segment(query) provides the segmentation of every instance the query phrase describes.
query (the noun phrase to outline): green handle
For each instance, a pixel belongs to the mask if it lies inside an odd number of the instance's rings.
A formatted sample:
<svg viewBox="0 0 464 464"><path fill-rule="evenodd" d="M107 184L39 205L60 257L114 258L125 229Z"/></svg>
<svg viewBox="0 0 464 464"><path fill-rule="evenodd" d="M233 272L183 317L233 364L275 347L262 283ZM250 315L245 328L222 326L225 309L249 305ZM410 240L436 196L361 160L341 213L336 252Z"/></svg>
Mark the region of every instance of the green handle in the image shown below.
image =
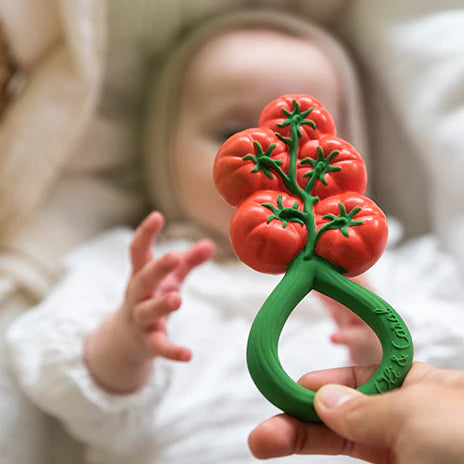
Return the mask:
<svg viewBox="0 0 464 464"><path fill-rule="evenodd" d="M308 261L301 252L288 266L286 274L264 303L254 320L249 336L247 350L247 361L250 374L260 392L274 405L290 415L307 422L316 422L320 421L314 408L314 392L304 388L291 379L281 365L278 355L278 342L285 323L297 304L313 289L343 304L367 323L374 331L380 340L383 351L381 364L370 380L357 389L366 394L382 393L400 387L412 364L413 354L413 346L410 334L404 322L393 308L382 299L370 291L343 276L327 261L315 255Z"/></svg>

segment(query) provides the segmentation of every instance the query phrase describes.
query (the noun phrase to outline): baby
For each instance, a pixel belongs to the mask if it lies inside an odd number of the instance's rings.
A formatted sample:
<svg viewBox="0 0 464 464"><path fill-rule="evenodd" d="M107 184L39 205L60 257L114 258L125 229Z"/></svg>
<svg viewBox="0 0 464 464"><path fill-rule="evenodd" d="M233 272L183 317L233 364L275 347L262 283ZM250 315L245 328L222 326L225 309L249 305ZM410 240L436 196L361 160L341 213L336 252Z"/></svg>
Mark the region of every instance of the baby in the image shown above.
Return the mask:
<svg viewBox="0 0 464 464"><path fill-rule="evenodd" d="M44 302L15 322L7 335L13 367L26 394L45 411L61 420L71 434L86 445L88 463L240 463L253 461L246 444L247 434L261 419L276 411L257 392L246 371L245 346L249 328L257 310L281 277L258 274L234 260L226 243L232 210L217 194L212 179L212 164L219 145L232 133L256 125L259 113L269 101L285 93L309 93L324 103L334 118L341 136L363 151L362 131L352 70L339 46L317 28L279 14L232 15L213 21L193 33L168 59L150 104L145 170L152 201L161 212L152 212L133 233L125 228L111 231L73 253L67 260L68 273ZM331 349L327 339L333 327L319 299L308 297L286 323L280 346L281 362L293 378L310 370L347 363L344 350ZM342 337L345 327L358 329L357 321L336 312L341 327L337 342L350 342ZM330 462L353 462L348 458L330 458ZM211 260L217 247L223 259ZM198 232L211 238L193 241ZM377 360L375 341L369 353ZM125 258L130 246L130 264ZM322 457L311 462L329 462ZM317 362L309 355L317 351ZM155 256L151 245L157 240ZM369 334L365 343L372 346ZM179 229L184 240L177 239Z"/></svg>

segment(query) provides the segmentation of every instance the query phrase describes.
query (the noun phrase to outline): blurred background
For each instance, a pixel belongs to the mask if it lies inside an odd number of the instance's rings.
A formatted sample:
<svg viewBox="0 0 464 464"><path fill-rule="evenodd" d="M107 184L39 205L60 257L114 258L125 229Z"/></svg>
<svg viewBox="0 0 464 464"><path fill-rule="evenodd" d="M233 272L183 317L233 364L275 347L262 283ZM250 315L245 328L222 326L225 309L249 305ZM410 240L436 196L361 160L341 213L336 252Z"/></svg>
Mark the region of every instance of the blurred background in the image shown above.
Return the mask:
<svg viewBox="0 0 464 464"><path fill-rule="evenodd" d="M401 221L405 239L429 233L437 235L444 250L464 264L464 184L461 177L464 172L464 8L462 0L434 2L430 0L278 0L260 1L230 0L15 0L0 0L0 303L2 332L16 314L41 300L59 276L58 258L77 244L103 230L119 224L135 224L149 208L140 177L140 135L144 117L148 82L183 34L207 19L233 11L261 7L305 18L323 27L346 46L358 67L367 138L367 155L371 177L369 183L373 196L384 210ZM7 462L40 464L45 436L38 434L35 424L62 444L66 459L57 462L71 462L69 452L79 461L77 448L38 415L17 410L0 418L0 426L9 432L0 441L0 449L11 449L18 457ZM0 403L7 400L15 385L7 378L0 390ZM19 433L25 433L22 449L11 441Z"/></svg>

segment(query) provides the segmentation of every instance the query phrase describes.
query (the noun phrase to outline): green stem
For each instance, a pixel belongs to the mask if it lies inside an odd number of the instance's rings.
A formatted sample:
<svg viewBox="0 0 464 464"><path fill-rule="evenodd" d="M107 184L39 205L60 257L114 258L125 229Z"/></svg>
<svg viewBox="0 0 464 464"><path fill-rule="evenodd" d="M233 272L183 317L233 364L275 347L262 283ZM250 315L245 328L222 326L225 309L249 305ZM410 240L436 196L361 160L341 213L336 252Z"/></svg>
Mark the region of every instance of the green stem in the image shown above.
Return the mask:
<svg viewBox="0 0 464 464"><path fill-rule="evenodd" d="M314 421L318 419L313 407L314 393L295 383L284 371L278 357L278 339L286 321L297 304L311 291L315 272L315 261L310 260L289 266L286 273L281 281L269 296L258 313L251 328L248 340L247 353L247 361L250 374L258 389L271 403L293 416L309 421Z"/></svg>
<svg viewBox="0 0 464 464"><path fill-rule="evenodd" d="M311 191L313 187L316 180L320 177L323 172L325 172L326 167L322 164L318 163L314 169L312 170L311 175L307 182L305 187L305 191L309 194Z"/></svg>
<svg viewBox="0 0 464 464"><path fill-rule="evenodd" d="M299 188L297 181L296 170L297 159L298 145L298 124L293 121L290 124L290 146L289 144L290 152L290 156L289 177L291 182L295 184Z"/></svg>
<svg viewBox="0 0 464 464"><path fill-rule="evenodd" d="M292 193L299 197L303 202L305 215L304 220L308 235L308 238L304 250L306 260L310 259L313 255L317 237L316 232L316 227L313 209L314 204L318 201L318 198L310 195L310 190L306 191L300 187L297 181L297 171L296 167L297 163L298 143L298 135L300 123L292 120L290 122L290 138L287 143L289 147L290 163L288 176L281 177L287 189Z"/></svg>
<svg viewBox="0 0 464 464"><path fill-rule="evenodd" d="M285 174L283 170L275 163L275 161L270 158L263 158L261 161L263 165L269 169L273 169L281 178L285 185L287 186L290 181L289 177ZM242 158L246 160L246 157Z"/></svg>
<svg viewBox="0 0 464 464"><path fill-rule="evenodd" d="M333 229L333 223L331 222L329 222L325 224L325 225L320 228L316 235L315 240L316 242L323 233L328 230Z"/></svg>
<svg viewBox="0 0 464 464"><path fill-rule="evenodd" d="M278 355L278 342L285 323L296 306L313 288L331 298L337 300L363 319L376 333L382 345L383 353L381 364L370 380L357 389L366 394L382 393L400 386L412 363L413 347L409 331L400 317L391 306L378 296L341 275L330 263L316 256L309 260L305 260L304 253L300 253L288 266L286 274L265 302L255 318L249 335L247 351L247 360L250 373L257 387L270 402L287 413L302 420L311 422L320 421L313 407L315 393L300 386L289 377L282 367Z"/></svg>
<svg viewBox="0 0 464 464"><path fill-rule="evenodd" d="M306 225L307 230L308 234L307 242L303 251L305 260L311 259L314 254L317 238L318 240L318 235L316 232L316 227L315 218L313 212L313 208L314 204L318 201L318 197L313 197L310 195L306 195L305 202L305 212L307 212Z"/></svg>
<svg viewBox="0 0 464 464"><path fill-rule="evenodd" d="M311 190L315 181L319 176L321 173L321 172L320 168L317 168L312 171L311 176L308 180L308 181L305 187L305 191L309 193Z"/></svg>

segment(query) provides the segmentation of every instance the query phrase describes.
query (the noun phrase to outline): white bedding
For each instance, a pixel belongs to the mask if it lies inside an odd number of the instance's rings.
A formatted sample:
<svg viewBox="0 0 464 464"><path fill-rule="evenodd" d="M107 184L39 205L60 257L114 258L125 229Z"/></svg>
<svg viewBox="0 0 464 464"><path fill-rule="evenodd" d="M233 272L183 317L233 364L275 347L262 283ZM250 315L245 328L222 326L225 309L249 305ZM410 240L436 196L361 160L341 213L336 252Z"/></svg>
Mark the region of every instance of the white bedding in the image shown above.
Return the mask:
<svg viewBox="0 0 464 464"><path fill-rule="evenodd" d="M110 395L101 390L89 375L83 360L83 339L106 313L119 307L130 270L127 253L131 237L130 230L115 230L90 243L69 257L67 276L40 305L16 319L8 331L7 340L13 368L23 389L35 404L64 423L70 433L86 445L86 463L116 463L211 464L219 462L234 464L254 462L246 445L247 435L257 423L277 412L256 390L248 374L245 361L246 341L253 316L281 277L257 273L235 261L224 264L207 263L190 275L182 289L184 305L170 320L169 330L171 338L193 350L193 360L187 364L156 359L154 374L146 386L138 392L130 395ZM455 261L447 258L432 237L423 237L387 253L369 274L377 292L393 305L405 319L412 333L417 359L442 367L464 368L464 339L461 335L464 318L462 307L464 292L461 288ZM280 360L287 371L295 380L307 371L348 364L346 350L330 346L329 336L334 325L316 295L310 295L292 314L284 329L279 346ZM168 242L158 246L158 253L184 248L186 243ZM311 462L354 462L349 458L314 457ZM302 462L305 457L292 457L281 462Z"/></svg>

